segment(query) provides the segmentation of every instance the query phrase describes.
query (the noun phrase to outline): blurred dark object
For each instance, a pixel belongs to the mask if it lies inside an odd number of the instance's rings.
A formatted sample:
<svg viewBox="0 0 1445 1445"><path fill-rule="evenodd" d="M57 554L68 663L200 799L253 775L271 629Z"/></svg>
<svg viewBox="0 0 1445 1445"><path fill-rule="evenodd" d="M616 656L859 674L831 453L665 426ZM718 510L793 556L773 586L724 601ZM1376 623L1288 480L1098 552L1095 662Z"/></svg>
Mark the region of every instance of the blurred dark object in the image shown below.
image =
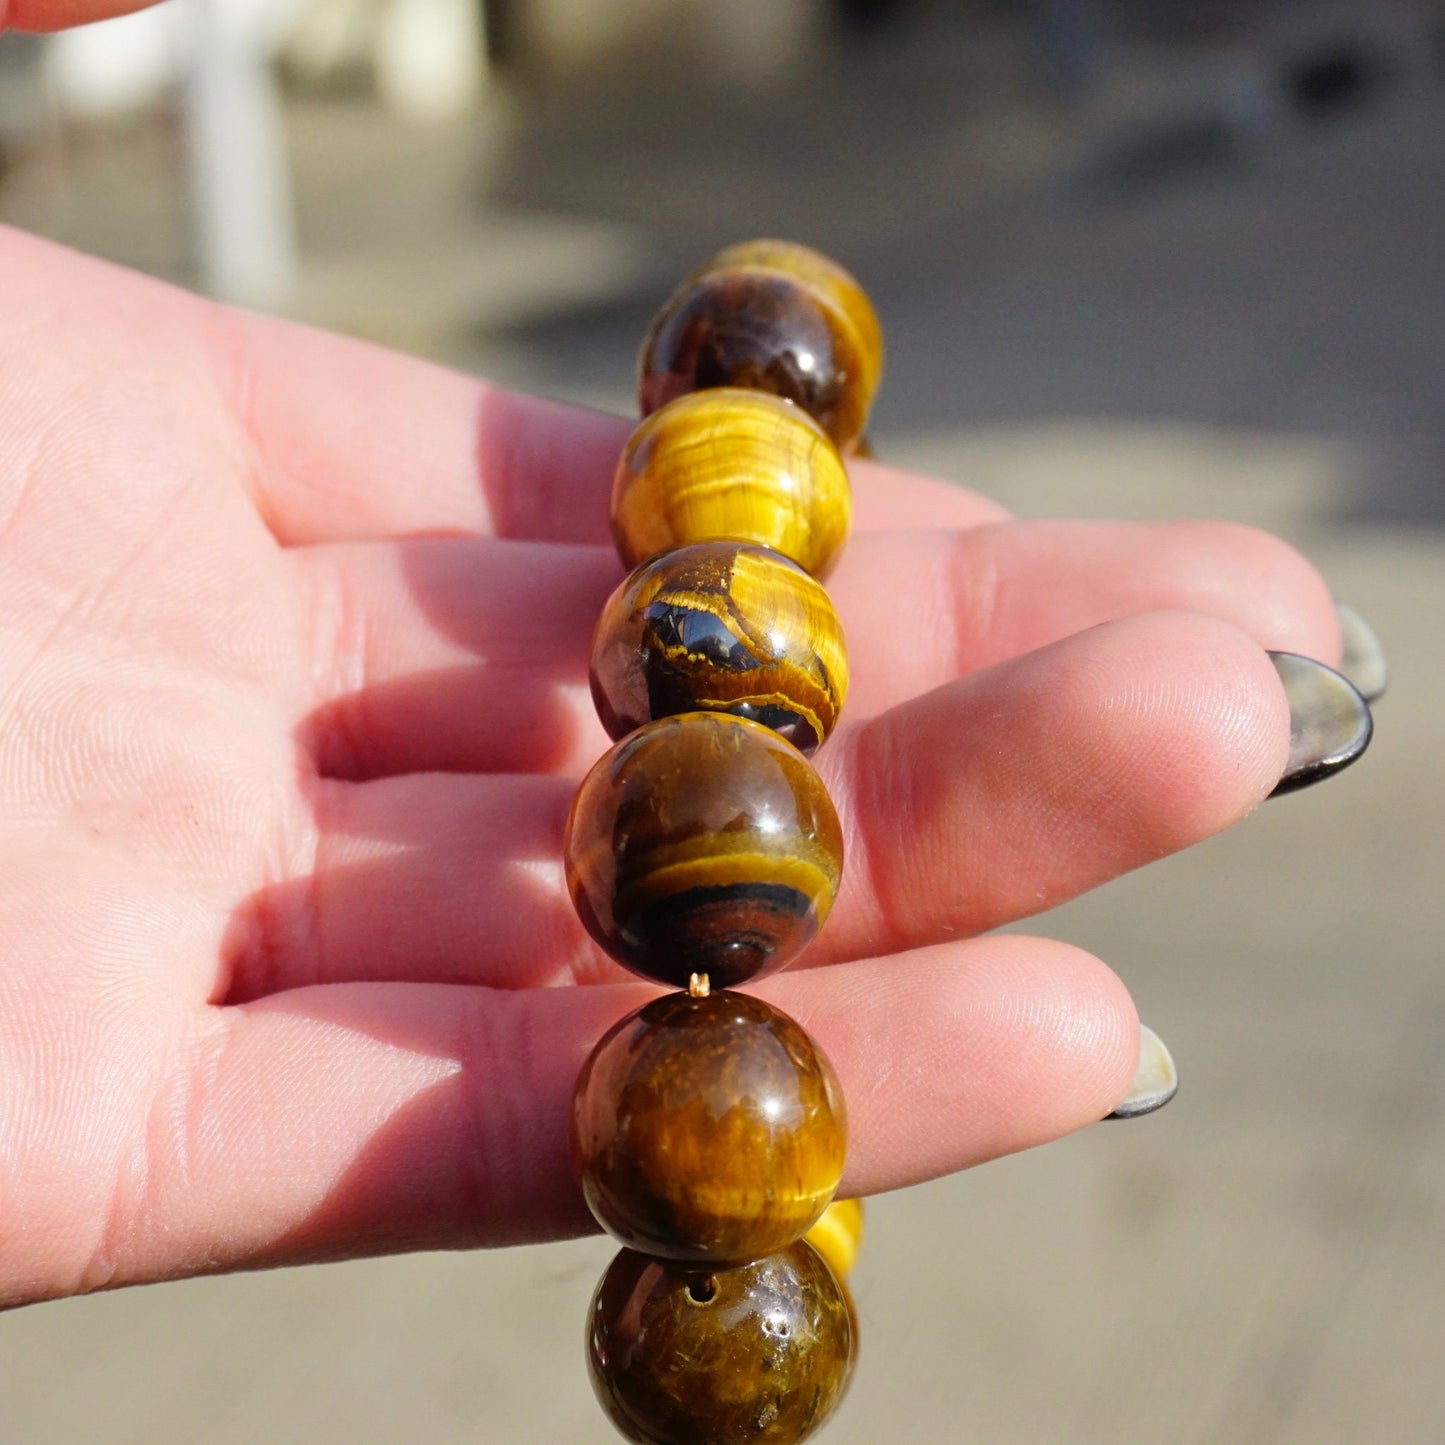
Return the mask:
<svg viewBox="0 0 1445 1445"><path fill-rule="evenodd" d="M518 10L520 0L486 0L481 9L485 47L490 64L506 67L516 61L520 50Z"/></svg>
<svg viewBox="0 0 1445 1445"><path fill-rule="evenodd" d="M1369 100L1387 81L1386 64L1362 47L1343 42L1306 54L1285 67L1283 83L1295 109L1308 117L1326 118L1351 109Z"/></svg>
<svg viewBox="0 0 1445 1445"><path fill-rule="evenodd" d="M910 5L910 0L835 0L837 16L845 32L860 35L865 35L876 31L897 20Z"/></svg>

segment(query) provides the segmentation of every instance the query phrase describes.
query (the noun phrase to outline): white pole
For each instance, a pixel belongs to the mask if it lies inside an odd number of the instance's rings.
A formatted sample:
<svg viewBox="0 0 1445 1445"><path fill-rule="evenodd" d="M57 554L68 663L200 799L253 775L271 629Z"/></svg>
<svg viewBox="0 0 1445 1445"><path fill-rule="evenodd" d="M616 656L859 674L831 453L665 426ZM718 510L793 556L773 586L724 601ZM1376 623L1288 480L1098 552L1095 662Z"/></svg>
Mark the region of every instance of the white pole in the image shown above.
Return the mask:
<svg viewBox="0 0 1445 1445"><path fill-rule="evenodd" d="M298 282L298 265L283 122L279 100L269 63L269 27L261 21L265 8L240 0L192 0L194 27L188 85L188 133L197 234L204 285L210 293L228 301L265 310L283 309L294 297Z"/></svg>

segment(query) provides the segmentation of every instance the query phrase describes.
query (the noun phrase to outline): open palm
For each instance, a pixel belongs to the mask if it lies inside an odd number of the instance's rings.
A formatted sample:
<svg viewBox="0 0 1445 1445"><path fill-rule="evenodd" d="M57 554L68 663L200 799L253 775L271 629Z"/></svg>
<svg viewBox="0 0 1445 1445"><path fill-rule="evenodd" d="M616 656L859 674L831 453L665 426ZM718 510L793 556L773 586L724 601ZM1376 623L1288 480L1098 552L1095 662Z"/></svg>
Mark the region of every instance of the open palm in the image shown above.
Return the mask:
<svg viewBox="0 0 1445 1445"><path fill-rule="evenodd" d="M598 953L576 922L561 879L561 827L579 776L607 743L592 714L585 676L590 626L622 570L607 542L606 483L627 422L505 393L457 375L285 324L244 317L11 232L0 232L0 1211L0 1299L13 1302L177 1274L399 1249L546 1239L588 1227L565 1155L565 1106L582 1057L609 1023L650 994ZM813 1032L836 1063L851 1107L850 1193L893 1187L1048 1139L1106 1114L1128 1086L1138 1051L1128 995L1104 966L1064 944L983 934L1227 826L1269 793L1286 757L1287 704L1262 645L1333 659L1338 644L1328 592L1304 562L1275 540L1230 526L1016 523L966 491L859 463L858 532L831 585L848 635L855 682L845 725L817 760L844 820L850 854L841 899L804 967L760 987Z"/></svg>

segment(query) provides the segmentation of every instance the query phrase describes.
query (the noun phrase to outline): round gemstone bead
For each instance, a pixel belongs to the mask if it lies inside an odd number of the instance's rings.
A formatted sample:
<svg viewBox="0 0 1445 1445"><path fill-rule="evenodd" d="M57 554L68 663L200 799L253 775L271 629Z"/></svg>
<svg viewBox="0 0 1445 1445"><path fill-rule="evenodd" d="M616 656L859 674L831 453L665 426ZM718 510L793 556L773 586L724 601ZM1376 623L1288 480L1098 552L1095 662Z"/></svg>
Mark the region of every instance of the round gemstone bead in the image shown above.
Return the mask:
<svg viewBox="0 0 1445 1445"><path fill-rule="evenodd" d="M818 250L796 242L765 238L738 243L715 254L693 276L700 276L740 266L761 267L786 274L807 284L835 306L852 326L859 340L869 398L877 389L884 365L884 341L877 313L863 288L846 268Z"/></svg>
<svg viewBox="0 0 1445 1445"><path fill-rule="evenodd" d="M614 476L611 504L613 530L619 552L629 568L665 549L711 540L750 541L781 552L818 577L824 574L842 547L851 523L851 498L846 472L838 451L815 421L795 406L765 393L725 388L682 396L640 422L625 447Z"/></svg>
<svg viewBox="0 0 1445 1445"><path fill-rule="evenodd" d="M710 1445L793 1445L806 1439L827 1419L847 1389L857 1352L851 1314L841 1288L816 1253L802 1243L740 1268L709 1273L623 1251L612 1261L593 1298L589 1317L588 1354L594 1388L606 1412L623 1435L637 1445L676 1445L680 1442L706 1442Z"/></svg>
<svg viewBox="0 0 1445 1445"><path fill-rule="evenodd" d="M619 963L660 982L684 987L693 973L705 973L719 989L776 970L795 958L811 940L829 913L841 875L843 843L838 818L820 777L796 749L763 725L727 714L699 712L653 721L614 746L588 773L573 803L563 845L570 894L586 929Z"/></svg>
<svg viewBox="0 0 1445 1445"><path fill-rule="evenodd" d="M763 723L806 752L816 748L833 729L846 694L848 669L841 628L827 592L798 566L777 553L748 543L700 543L662 554L637 569L609 598L595 632L591 669L592 693L605 729L616 740L655 718L698 710L726 712Z"/></svg>
<svg viewBox="0 0 1445 1445"><path fill-rule="evenodd" d="M648 334L641 354L638 399L644 415L687 393L716 387L741 387L769 393L796 404L816 419L840 449L849 446L863 430L876 382L877 367L864 356L861 338L847 315L825 293L791 274L761 266L736 264L692 279L663 307Z"/></svg>
<svg viewBox="0 0 1445 1445"><path fill-rule="evenodd" d="M640 1251L665 1258L728 1264L759 1258L797 1241L822 1214L837 1187L845 1161L846 1127L842 1096L831 1066L803 1029L786 1015L750 995L721 991L698 997L686 992L663 995L627 1017L601 1038L581 1071L573 1099L570 1140L585 1198L598 1222L619 1241Z"/></svg>

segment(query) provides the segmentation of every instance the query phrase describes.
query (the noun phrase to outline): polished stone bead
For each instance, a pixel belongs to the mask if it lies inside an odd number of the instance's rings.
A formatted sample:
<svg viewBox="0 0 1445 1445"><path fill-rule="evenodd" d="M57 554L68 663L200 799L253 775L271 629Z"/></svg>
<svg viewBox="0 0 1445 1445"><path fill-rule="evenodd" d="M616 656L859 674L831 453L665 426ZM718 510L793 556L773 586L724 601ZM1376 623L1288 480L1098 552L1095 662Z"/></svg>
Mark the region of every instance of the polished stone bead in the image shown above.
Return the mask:
<svg viewBox="0 0 1445 1445"><path fill-rule="evenodd" d="M589 1310L588 1354L594 1388L607 1414L626 1438L640 1445L794 1445L823 1425L846 1391L856 1357L856 1334L843 1290L814 1250L802 1243L742 1267L708 1273L622 1250L604 1275Z"/></svg>
<svg viewBox="0 0 1445 1445"><path fill-rule="evenodd" d="M629 576L606 603L594 637L590 674L593 698L606 731L617 740L654 718L698 710L726 712L763 723L807 753L831 733L846 695L848 672L841 626L826 591L802 569L777 553L751 544L715 541L662 553Z"/></svg>
<svg viewBox="0 0 1445 1445"><path fill-rule="evenodd" d="M573 1098L569 1139L586 1200L598 1222L622 1244L661 1258L734 1264L765 1256L799 1239L823 1213L840 1180L847 1142L842 1096L830 1063L796 1021L751 995L722 991L699 997L687 992L663 995L627 1017L600 1040L581 1071Z"/></svg>
<svg viewBox="0 0 1445 1445"><path fill-rule="evenodd" d="M739 387L770 393L796 405L815 418L840 448L850 447L863 431L877 382L877 364L865 356L857 329L826 293L786 272L753 265L735 265L694 278L673 296L657 316L644 343L639 366L638 401L644 415L689 392L721 387Z"/></svg>
<svg viewBox="0 0 1445 1445"><path fill-rule="evenodd" d="M719 251L693 275L700 276L740 266L761 267L792 276L818 291L847 318L859 339L861 353L868 373L869 396L876 390L883 369L884 347L881 325L869 297L855 278L840 264L814 248L792 241L764 238L739 243Z"/></svg>
<svg viewBox="0 0 1445 1445"><path fill-rule="evenodd" d="M827 917L841 877L843 842L838 818L820 777L796 749L763 725L725 714L699 712L651 722L613 747L589 772L574 801L564 838L564 859L571 896L586 930L616 959L645 977L682 987L693 973L707 973L713 987L725 987L777 970L802 952Z"/></svg>
<svg viewBox="0 0 1445 1445"><path fill-rule="evenodd" d="M851 520L851 496L842 458L817 423L795 406L764 393L725 388L682 396L642 421L626 444L614 477L611 505L613 531L620 554L629 569L662 550L702 541L727 540L754 542L781 552L816 576L823 576L845 542Z"/></svg>

